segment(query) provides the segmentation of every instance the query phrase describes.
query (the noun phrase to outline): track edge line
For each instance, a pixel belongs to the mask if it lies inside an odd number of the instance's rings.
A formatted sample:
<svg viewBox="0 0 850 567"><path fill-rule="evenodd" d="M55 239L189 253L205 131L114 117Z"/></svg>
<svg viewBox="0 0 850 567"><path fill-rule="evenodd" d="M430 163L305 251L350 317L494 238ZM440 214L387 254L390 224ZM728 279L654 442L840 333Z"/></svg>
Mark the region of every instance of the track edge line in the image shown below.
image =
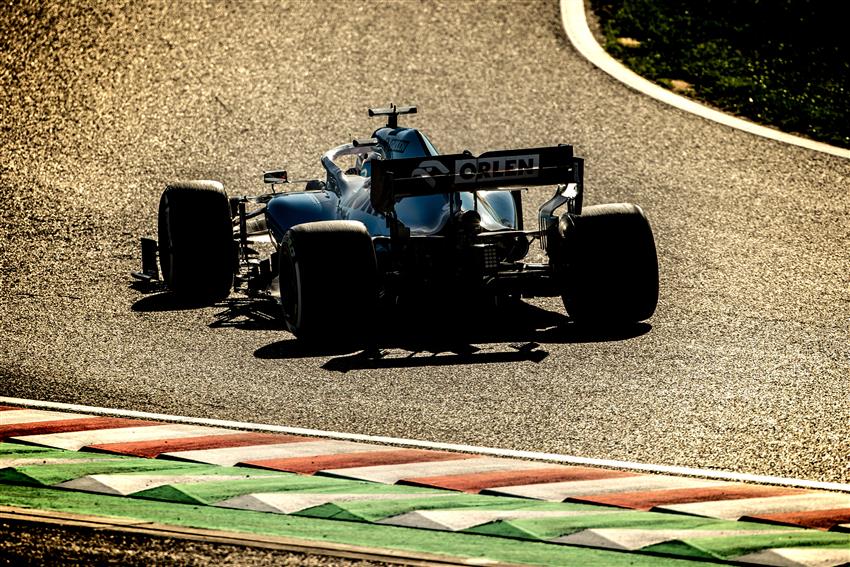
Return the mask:
<svg viewBox="0 0 850 567"><path fill-rule="evenodd" d="M620 82L640 93L684 111L721 124L765 138L844 158L850 160L850 149L843 148L797 136L743 119L717 110L663 88L637 74L612 57L602 48L591 33L587 21L584 0L560 0L561 23L567 38L576 50L588 61Z"/></svg>
<svg viewBox="0 0 850 567"><path fill-rule="evenodd" d="M550 462L572 465L585 465L649 473L704 477L710 479L796 487L808 489L846 492L850 493L850 484L713 470L672 465L663 465L608 459L602 459L550 453L428 441L322 430L204 418L196 418L155 413L105 408L58 402L31 400L0 396L0 404L46 409L52 409L155 420L187 424L291 434L315 437L469 453L500 457Z"/></svg>

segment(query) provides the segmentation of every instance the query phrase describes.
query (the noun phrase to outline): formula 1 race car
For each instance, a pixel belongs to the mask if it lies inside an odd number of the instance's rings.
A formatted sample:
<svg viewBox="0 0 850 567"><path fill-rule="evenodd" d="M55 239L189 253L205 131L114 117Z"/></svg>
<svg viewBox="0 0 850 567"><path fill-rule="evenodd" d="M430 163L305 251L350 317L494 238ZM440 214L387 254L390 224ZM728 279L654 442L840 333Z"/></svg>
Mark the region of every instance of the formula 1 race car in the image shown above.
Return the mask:
<svg viewBox="0 0 850 567"><path fill-rule="evenodd" d="M475 156L468 152L441 156L420 129L398 127L398 115L416 113L416 106L369 109L369 116L386 116L387 124L369 137L333 148L320 158L327 175L325 180L289 181L286 170L264 172L264 180L272 192L258 196L228 197L220 182L194 181L169 184L160 198L158 217L158 241L142 239L143 270L133 275L144 281L159 281L158 257L165 286L180 300L192 303L213 303L227 297L234 288L250 295L278 297L287 328L298 337L309 339L367 333L380 305L442 293L500 300L525 297L560 296L572 321L597 327L635 323L652 316L658 300L658 265L652 230L641 208L630 204L611 204L583 207L583 159L574 156L571 145L488 152ZM539 226L531 230L523 229L522 187L554 185L554 195L538 209ZM544 263L525 262L531 243L537 240L549 259ZM265 258L257 249L264 239L273 247ZM304 190L288 191L297 182Z"/></svg>

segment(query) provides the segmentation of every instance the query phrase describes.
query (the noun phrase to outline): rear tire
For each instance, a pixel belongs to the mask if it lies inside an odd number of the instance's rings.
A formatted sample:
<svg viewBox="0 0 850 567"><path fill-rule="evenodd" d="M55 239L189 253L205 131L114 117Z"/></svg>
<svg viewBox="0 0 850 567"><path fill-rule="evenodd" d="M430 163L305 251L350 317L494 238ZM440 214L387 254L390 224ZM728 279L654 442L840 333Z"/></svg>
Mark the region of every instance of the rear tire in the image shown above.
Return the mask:
<svg viewBox="0 0 850 567"><path fill-rule="evenodd" d="M235 260L235 251L229 201L221 184L214 181L190 181L171 184L167 186L160 199L158 219L158 241L161 270L168 288L183 301L201 304L213 303L227 297L233 284Z"/></svg>
<svg viewBox="0 0 850 567"><path fill-rule="evenodd" d="M577 323L596 326L607 326L635 323L650 318L657 307L659 287L657 254L651 227L640 207L630 204L607 204L585 207L581 215L570 215L560 223L562 238L562 253L556 271L560 274L563 293L562 298L567 312Z"/></svg>
<svg viewBox="0 0 850 567"><path fill-rule="evenodd" d="M312 340L327 338L342 342L363 343L371 339L374 328L373 321L377 314L378 278L377 264L372 240L363 224L355 221L321 221L295 225L285 235L279 248L281 301L285 320L290 331L301 339Z"/></svg>

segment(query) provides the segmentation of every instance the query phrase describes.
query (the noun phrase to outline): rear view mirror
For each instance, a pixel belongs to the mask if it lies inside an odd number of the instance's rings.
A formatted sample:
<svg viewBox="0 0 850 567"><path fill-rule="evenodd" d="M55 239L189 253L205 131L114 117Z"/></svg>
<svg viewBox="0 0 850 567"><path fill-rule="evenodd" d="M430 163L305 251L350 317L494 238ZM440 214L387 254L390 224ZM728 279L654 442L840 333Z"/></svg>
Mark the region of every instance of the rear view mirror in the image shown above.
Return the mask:
<svg viewBox="0 0 850 567"><path fill-rule="evenodd" d="M288 183L288 176L286 170L276 170L272 171L264 172L263 177L264 183L269 184L277 184Z"/></svg>

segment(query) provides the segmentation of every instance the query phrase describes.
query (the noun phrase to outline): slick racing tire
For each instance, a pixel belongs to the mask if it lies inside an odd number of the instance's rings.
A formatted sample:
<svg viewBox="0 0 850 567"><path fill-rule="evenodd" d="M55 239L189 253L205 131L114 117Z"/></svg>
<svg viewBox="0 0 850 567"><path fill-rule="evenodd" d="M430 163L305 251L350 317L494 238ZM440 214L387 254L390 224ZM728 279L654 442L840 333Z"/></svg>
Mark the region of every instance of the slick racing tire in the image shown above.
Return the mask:
<svg viewBox="0 0 850 567"><path fill-rule="evenodd" d="M356 343L368 340L373 330L372 322L376 316L378 288L377 264L373 243L364 225L360 222L336 220L305 223L292 227L283 237L279 251L279 274L281 302L288 329L299 338L311 341L325 338L350 343Z"/></svg>
<svg viewBox="0 0 850 567"><path fill-rule="evenodd" d="M233 284L235 261L235 250L229 200L221 184L214 181L190 181L167 185L159 202L158 225L158 241L161 270L167 287L184 302L195 304L212 304L227 297Z"/></svg>
<svg viewBox="0 0 850 567"><path fill-rule="evenodd" d="M560 225L563 253L559 260L562 264L556 272L560 273L564 305L571 318L581 325L600 326L630 324L648 319L655 311L658 299L659 285L657 254L650 224L640 207L630 204L607 204L585 207L581 215L563 215Z"/></svg>

